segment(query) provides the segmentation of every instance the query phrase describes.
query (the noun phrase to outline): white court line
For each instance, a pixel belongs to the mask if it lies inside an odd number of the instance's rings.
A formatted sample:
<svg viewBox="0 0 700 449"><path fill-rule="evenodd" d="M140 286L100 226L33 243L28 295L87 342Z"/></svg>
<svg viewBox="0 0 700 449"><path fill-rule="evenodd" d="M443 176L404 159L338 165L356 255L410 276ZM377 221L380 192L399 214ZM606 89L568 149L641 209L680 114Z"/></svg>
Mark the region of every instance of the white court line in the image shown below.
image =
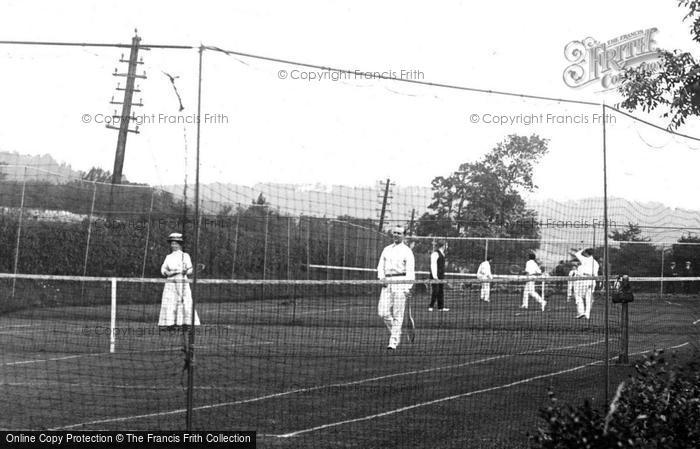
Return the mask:
<svg viewBox="0 0 700 449"><path fill-rule="evenodd" d="M318 426L288 433L279 435L273 435L267 434L262 436L285 438L294 437L298 435L341 425L374 419L414 409L452 400L489 392L531 382L537 380L556 376L568 373L599 364L604 362L600 360L564 370L540 375L520 380L506 384L446 397L395 409L380 413ZM676 349L690 344L687 342L680 345L668 348L666 349ZM638 353L634 353L629 355L639 355L653 350L647 350Z"/></svg>
<svg viewBox="0 0 700 449"><path fill-rule="evenodd" d="M255 346L266 345L270 345L275 343L271 341L261 341L259 342L254 342L242 344L229 344L225 345L205 346L197 346L195 345L196 348L215 348L232 347Z"/></svg>
<svg viewBox="0 0 700 449"><path fill-rule="evenodd" d="M0 387L6 386L13 387L27 386L30 387L47 387L53 385L57 385L75 387L90 387L116 389L136 389L159 390L186 390L186 387L173 385L168 386L128 384L123 385L101 384L86 383L66 382L48 381L50 382L0 382ZM237 387L206 386L195 386L192 388L199 390L234 390L239 388Z"/></svg>
<svg viewBox="0 0 700 449"><path fill-rule="evenodd" d="M34 326L30 324L26 324L24 325L14 325L0 326L0 329L10 328L17 327L32 327Z"/></svg>
<svg viewBox="0 0 700 449"><path fill-rule="evenodd" d="M178 347L166 348L136 351L125 351L110 353L108 352L100 353L82 354L44 359L36 359L4 363L3 365L7 366L27 364L66 360L70 359L86 357L91 357L107 355L137 354L157 352L180 351L184 348L180 346ZM266 345L273 344L273 342L267 341L263 341L261 342L257 342L241 344L217 345L213 346L201 345L195 345L195 348L204 349L208 348L231 347Z"/></svg>
<svg viewBox="0 0 700 449"><path fill-rule="evenodd" d="M28 364L45 362L52 361L56 361L65 360L83 357L87 357L101 355L103 354L83 354L81 355L74 355L70 356L60 357L45 359L39 359L20 361L12 362L8 362L3 365L8 366Z"/></svg>
<svg viewBox="0 0 700 449"><path fill-rule="evenodd" d="M35 329L18 329L14 330L0 330L0 334L7 335L13 335L32 333L39 332Z"/></svg>
<svg viewBox="0 0 700 449"><path fill-rule="evenodd" d="M249 403L286 396L299 393L305 393L330 388L344 387L354 385L397 377L462 367L508 357L533 354L549 351L569 349L580 347L590 346L604 342L606 340L599 340L592 343L587 343L583 344L552 348L544 348L540 350L522 352L517 354L496 356L478 360L440 367L424 369L392 374L376 377L341 383L326 384L314 387L302 388L267 395L253 398L221 403L212 404L204 406L195 407L191 410L197 411ZM178 409L170 411L98 420L59 427L50 430L63 430L82 426L107 423L110 422L120 422L139 419L183 413L187 411L186 409Z"/></svg>
<svg viewBox="0 0 700 449"><path fill-rule="evenodd" d="M670 305L673 305L680 306L682 305L677 303L673 303L671 302L666 300L665 302Z"/></svg>
<svg viewBox="0 0 700 449"><path fill-rule="evenodd" d="M86 357L92 357L106 355L136 354L143 353L182 350L182 347L174 347L172 348L158 349L138 351L129 351L110 353L109 352L99 353L81 354L68 356L43 359L34 359L22 361L10 362L4 363L4 366L20 365L25 364L39 363L44 362L65 360Z"/></svg>
<svg viewBox="0 0 700 449"><path fill-rule="evenodd" d="M700 322L700 319L697 320L692 323L694 325Z"/></svg>
<svg viewBox="0 0 700 449"><path fill-rule="evenodd" d="M340 311L344 311L349 309L352 307L347 307L349 308L340 308L325 310L318 310L302 312L297 313L297 315L301 315L316 314L330 312Z"/></svg>
<svg viewBox="0 0 700 449"><path fill-rule="evenodd" d="M342 308L326 309L322 309L303 312L298 312L297 315L316 314L339 311L347 311L353 309L371 309L372 305L351 305Z"/></svg>

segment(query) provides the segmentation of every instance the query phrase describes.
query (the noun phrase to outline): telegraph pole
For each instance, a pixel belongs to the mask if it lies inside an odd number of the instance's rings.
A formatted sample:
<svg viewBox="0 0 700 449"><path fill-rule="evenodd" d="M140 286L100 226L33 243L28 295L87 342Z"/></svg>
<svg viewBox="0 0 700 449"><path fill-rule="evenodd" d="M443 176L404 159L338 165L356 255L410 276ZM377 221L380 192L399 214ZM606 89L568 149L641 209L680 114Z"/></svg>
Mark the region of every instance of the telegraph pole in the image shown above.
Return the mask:
<svg viewBox="0 0 700 449"><path fill-rule="evenodd" d="M387 179L385 185L382 203L379 222L378 231L380 235L383 231L383 227L386 214L387 210L387 205L389 197L390 179Z"/></svg>
<svg viewBox="0 0 700 449"><path fill-rule="evenodd" d="M131 116L131 110L132 106L143 106L142 102L137 103L133 103L133 93L141 90L135 87L135 78L146 79L145 71L142 75L135 74L138 64L143 64L143 60L138 61L138 55L141 39L137 34L135 29L135 34L132 40L129 59L125 61L123 54L119 61L123 63L128 63L128 68L127 73L119 73L116 68L113 74L116 77L126 77L126 87L122 89L118 83L117 90L124 92L123 102L114 101L114 96L110 103L115 105L122 104L122 110L121 115L117 116L115 111L113 118L118 119L119 126L118 128L108 123L107 128L114 129L119 131L113 172L112 177L112 185L121 184L127 136L129 132L138 133L138 125L132 130L129 125L135 118Z"/></svg>

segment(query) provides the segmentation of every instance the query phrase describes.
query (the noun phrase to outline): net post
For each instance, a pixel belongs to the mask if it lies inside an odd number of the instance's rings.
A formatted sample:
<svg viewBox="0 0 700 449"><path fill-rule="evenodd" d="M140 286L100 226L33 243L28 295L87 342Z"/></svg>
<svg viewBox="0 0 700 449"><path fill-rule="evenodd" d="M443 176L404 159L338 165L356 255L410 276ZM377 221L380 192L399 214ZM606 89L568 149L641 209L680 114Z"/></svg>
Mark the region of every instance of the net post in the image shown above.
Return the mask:
<svg viewBox="0 0 700 449"><path fill-rule="evenodd" d="M152 218L152 214L154 202L155 189L151 189L151 199L149 212L148 217L148 221L146 225L147 230L146 239L144 247L144 254L142 268L141 278L145 278L145 272L147 260L149 240L150 240L150 227Z"/></svg>
<svg viewBox="0 0 700 449"><path fill-rule="evenodd" d="M541 289L542 293L541 296L543 301L545 301L545 283L544 276L543 276L541 284Z"/></svg>
<svg viewBox="0 0 700 449"><path fill-rule="evenodd" d="M96 196L96 192L97 182L93 180L93 193L89 217L88 222L88 226L84 259L83 270L82 276L85 277L87 272L87 265L88 261L91 238L92 223L93 219L94 209ZM110 212L112 208L112 196L114 189L114 185L112 185L110 192ZM81 284L81 298L84 298L84 293L85 284L84 280Z"/></svg>
<svg viewBox="0 0 700 449"><path fill-rule="evenodd" d="M113 277L111 280L111 302L110 325L110 353L115 353L116 335L116 317L117 295L117 279Z"/></svg>
<svg viewBox="0 0 700 449"><path fill-rule="evenodd" d="M661 272L660 291L660 295L659 299L663 299L664 286L664 282L665 252L665 244L662 243L661 250Z"/></svg>
<svg viewBox="0 0 700 449"><path fill-rule="evenodd" d="M359 262L358 258L359 258L361 252L360 249L361 236L360 229L358 228L354 228L355 232L355 236L354 239L356 244L355 246L355 250L353 266L358 266Z"/></svg>
<svg viewBox="0 0 700 449"><path fill-rule="evenodd" d="M608 218L607 166L606 125L606 107L605 102L602 106L603 119L602 122L602 132L603 184L604 228L603 232L604 252L604 286L605 290L604 329L604 338L605 342L604 351L604 380L605 384L604 389L604 403L606 408L608 406L609 394L610 365L609 360L609 307L610 297L609 274L609 252L608 243L609 239Z"/></svg>
<svg viewBox="0 0 700 449"><path fill-rule="evenodd" d="M234 235L234 239L232 255L232 262L231 279L235 278L235 268L237 253L237 248L239 228L240 213L237 209L236 214L236 226Z"/></svg>
<svg viewBox="0 0 700 449"><path fill-rule="evenodd" d="M310 262L311 240L311 216L308 217L307 226L306 251L307 276L307 280L310 280Z"/></svg>
<svg viewBox="0 0 700 449"><path fill-rule="evenodd" d="M327 236L326 234L327 242L326 266L331 266L330 256L331 242L331 231L332 223L330 219L327 222ZM326 281L330 280L330 270L326 268ZM329 287L326 283L325 290L325 294L327 298L329 295Z"/></svg>
<svg viewBox="0 0 700 449"><path fill-rule="evenodd" d="M342 262L342 266L347 266L346 262L346 258L347 236L347 230L348 226L347 223L343 223L344 232L343 239L343 245ZM342 275L342 279L345 280L345 273L343 270Z"/></svg>
<svg viewBox="0 0 700 449"><path fill-rule="evenodd" d="M86 277L87 264L89 253L90 244L91 238L92 221L94 212L94 208L96 196L96 192L97 182L93 181L93 193L90 212L88 223L88 229L86 242L86 246L84 260L83 271L82 275Z"/></svg>
<svg viewBox="0 0 700 449"><path fill-rule="evenodd" d="M292 219L291 215L287 217L287 262L286 266L287 270L287 279L291 281L291 227Z"/></svg>
<svg viewBox="0 0 700 449"><path fill-rule="evenodd" d="M265 214L265 219L264 238L263 261L263 266L262 279L265 281L266 277L268 242L269 220L270 212L268 208L264 206ZM262 299L265 299L265 286L263 283L262 288Z"/></svg>
<svg viewBox="0 0 700 449"><path fill-rule="evenodd" d="M292 217L290 214L287 218L287 279L288 281L292 280L292 269L291 265L292 261ZM294 322L294 316L296 313L296 298L294 298L294 292L292 288L292 322ZM287 286L287 294L289 294L289 286Z"/></svg>
<svg viewBox="0 0 700 449"><path fill-rule="evenodd" d="M618 358L618 363L623 364L629 364L629 319L628 302L623 302L621 310L621 325L620 354Z"/></svg>
<svg viewBox="0 0 700 449"><path fill-rule="evenodd" d="M332 266L330 258L331 248L331 232L332 224L331 220L328 220L327 223L327 236L326 234L327 239L326 264L328 266ZM326 270L326 280L330 280L330 270Z"/></svg>
<svg viewBox="0 0 700 449"><path fill-rule="evenodd" d="M192 421L194 397L193 395L194 381L194 369L193 365L195 337L195 327L197 288L197 272L199 245L199 211L200 201L199 196L200 178L200 149L201 123L197 119L196 160L195 189L195 214L194 263L193 278L191 296L192 294L192 306L191 319L186 347L187 388L186 401L186 431L192 430ZM204 46L200 44L199 51L198 80L197 107L197 117L201 117L202 62L204 50Z"/></svg>
<svg viewBox="0 0 700 449"><path fill-rule="evenodd" d="M21 198L20 210L18 222L18 226L14 262L14 274L16 275L18 271L18 262L21 233L23 217L23 210L25 197L26 181L26 176L27 168L25 165L24 170ZM16 277L13 277L12 292L12 297L14 300L16 288Z"/></svg>

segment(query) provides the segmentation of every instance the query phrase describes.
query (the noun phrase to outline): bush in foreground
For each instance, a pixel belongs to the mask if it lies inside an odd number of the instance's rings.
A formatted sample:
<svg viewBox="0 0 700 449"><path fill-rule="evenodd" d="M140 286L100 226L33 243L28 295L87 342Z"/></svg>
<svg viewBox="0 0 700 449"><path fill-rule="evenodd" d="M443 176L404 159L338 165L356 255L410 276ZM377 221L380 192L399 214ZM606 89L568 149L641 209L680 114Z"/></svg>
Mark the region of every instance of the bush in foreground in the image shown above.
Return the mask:
<svg viewBox="0 0 700 449"><path fill-rule="evenodd" d="M602 411L595 410L588 401L577 407L560 403L550 391L551 405L539 412L546 424L530 437L532 448L552 449L669 448L700 448L700 365L696 351L691 360L681 364L673 360L668 362L660 351L636 364L636 374L619 385L608 410Z"/></svg>

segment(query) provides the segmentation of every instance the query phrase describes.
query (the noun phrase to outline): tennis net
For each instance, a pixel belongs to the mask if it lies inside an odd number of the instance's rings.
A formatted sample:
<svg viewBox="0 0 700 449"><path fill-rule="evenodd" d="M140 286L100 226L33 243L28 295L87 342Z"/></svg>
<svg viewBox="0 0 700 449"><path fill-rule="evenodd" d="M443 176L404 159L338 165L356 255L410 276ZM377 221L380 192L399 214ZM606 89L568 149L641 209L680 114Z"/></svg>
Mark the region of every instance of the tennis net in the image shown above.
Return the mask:
<svg viewBox="0 0 700 449"><path fill-rule="evenodd" d="M446 416L459 408L464 411L441 423L446 429L460 424L464 416L483 414L489 402L514 425L506 432L518 432L525 416L528 426L536 421L537 406L545 402L547 388L554 388L564 396L576 397L582 388L598 397L604 387L596 374L605 358L617 359L622 349L622 306L612 303L608 323L604 318L604 295L597 285L590 319L577 319L575 301L556 286L572 279L561 277L530 278L500 274L488 282L458 273L444 281L429 281L420 273L404 315L404 334L395 353L387 354L388 332L376 310L383 282L369 279L265 280L199 279L192 289L201 323L195 330L193 426L203 429L237 421L239 427L255 429L274 438L328 424L343 428L343 422L390 413L376 425L387 431L407 406L417 429L436 412L426 404L443 399ZM181 429L185 418L187 339L183 331L157 327L164 283L163 279L73 277L2 274L3 309L0 318L3 384L7 400L1 426L6 428ZM697 343L700 306L697 295L700 278L678 278L669 282L679 286L671 292L658 290L662 278L632 278L636 301L629 304L628 355L633 358L647 351ZM530 280L547 302L544 312L533 297L527 309L521 308L524 288ZM432 286L444 285L446 311L428 310ZM465 392L483 392L466 402L455 399ZM489 302L482 300L482 285L490 284ZM359 272L374 278L371 268L346 272ZM415 326L415 341L410 342L411 320ZM13 298L9 287L14 281L16 290ZM311 270L334 270L319 265ZM605 340L606 325L610 334L607 346Z"/></svg>

